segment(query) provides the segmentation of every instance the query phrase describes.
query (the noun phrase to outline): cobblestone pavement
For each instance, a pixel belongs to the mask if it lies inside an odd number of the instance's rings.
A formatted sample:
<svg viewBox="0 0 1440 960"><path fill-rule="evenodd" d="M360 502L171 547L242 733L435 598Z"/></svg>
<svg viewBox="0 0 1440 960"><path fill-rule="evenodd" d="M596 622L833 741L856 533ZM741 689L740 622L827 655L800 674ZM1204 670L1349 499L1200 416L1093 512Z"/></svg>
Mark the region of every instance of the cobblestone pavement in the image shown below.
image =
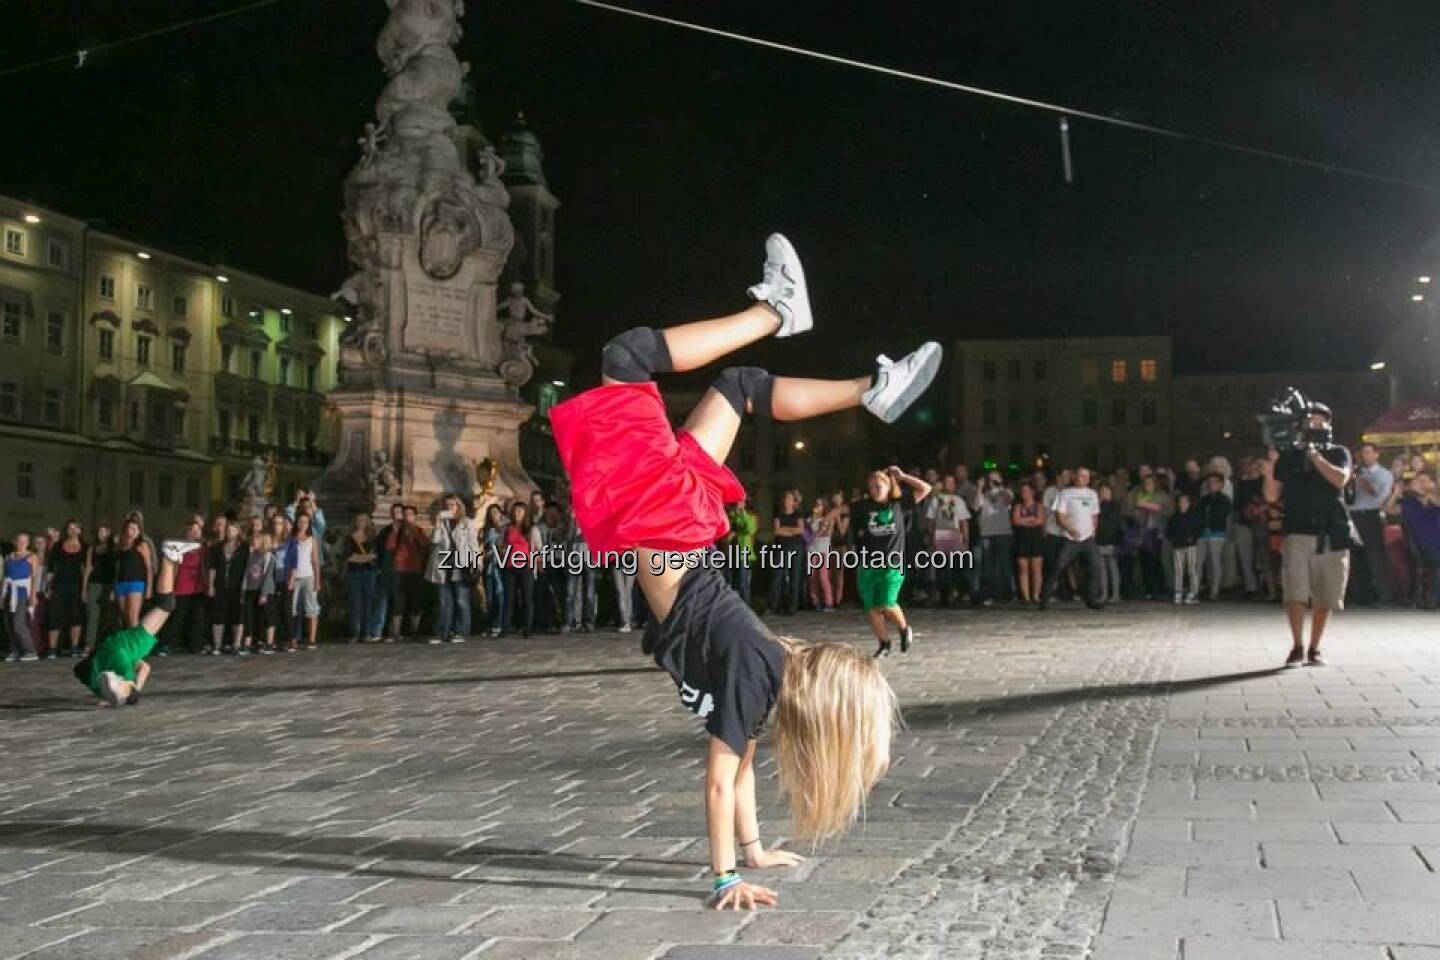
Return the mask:
<svg viewBox="0 0 1440 960"><path fill-rule="evenodd" d="M433 647L331 647L286 657L161 659L143 706L117 714L93 709L63 663L0 666L4 776L0 778L0 959L150 958L608 960L987 958L1438 960L1440 952L1440 678L1436 620L1414 613L1346 613L1335 623L1329 668L1275 671L1286 646L1280 614L1270 608L1133 606L1107 610L917 612L918 649L886 663L906 710L894 768L874 794L864 824L795 870L762 877L781 892L781 909L737 916L701 910L709 867L700 794L702 739L668 681L640 654L638 637L609 634ZM849 612L786 622L796 635L866 641L857 613ZM769 754L762 747L760 801L770 843L785 838Z"/></svg>

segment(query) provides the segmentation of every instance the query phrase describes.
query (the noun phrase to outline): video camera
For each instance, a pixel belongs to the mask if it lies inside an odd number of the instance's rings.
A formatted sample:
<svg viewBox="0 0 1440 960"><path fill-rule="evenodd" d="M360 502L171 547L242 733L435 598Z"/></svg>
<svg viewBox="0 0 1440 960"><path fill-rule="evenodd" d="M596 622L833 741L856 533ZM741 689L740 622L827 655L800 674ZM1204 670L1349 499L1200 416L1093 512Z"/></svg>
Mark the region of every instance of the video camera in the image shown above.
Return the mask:
<svg viewBox="0 0 1440 960"><path fill-rule="evenodd" d="M1267 412L1257 415L1260 425L1262 442L1281 451L1298 450L1311 446L1324 447L1333 443L1332 413L1327 405L1308 399L1298 388L1288 387L1273 399ZM1328 422L1324 427L1312 428L1308 423L1310 417L1317 414L1323 415Z"/></svg>

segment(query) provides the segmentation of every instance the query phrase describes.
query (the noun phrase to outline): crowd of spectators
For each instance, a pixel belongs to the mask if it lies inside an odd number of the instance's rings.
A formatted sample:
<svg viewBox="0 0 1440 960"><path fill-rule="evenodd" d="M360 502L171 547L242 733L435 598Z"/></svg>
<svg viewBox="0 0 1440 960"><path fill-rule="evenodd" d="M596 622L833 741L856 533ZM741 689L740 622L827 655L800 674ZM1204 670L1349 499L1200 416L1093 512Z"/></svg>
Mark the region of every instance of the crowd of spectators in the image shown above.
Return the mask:
<svg viewBox="0 0 1440 960"><path fill-rule="evenodd" d="M332 529L312 492L300 490L292 503L252 517L194 515L175 535L205 544L187 555L177 574L175 614L168 619L157 653L248 656L314 649L323 636L358 642L460 643L474 636L594 631L600 625L628 633L648 617L631 565L594 558L565 503L536 490L528 498L492 503L475 515L454 495L426 508L396 503L385 517L355 516L343 531ZM919 503L905 499L905 603L915 606L1041 606L1057 597L1097 606L1149 600L1188 605L1221 600L1280 601L1282 505L1265 497L1262 458L1213 458L1174 469L1147 465L1100 474L1081 466L1009 477L996 470L911 468L931 490ZM136 623L153 594L158 554L142 515L136 511L87 532L75 521L41 531L13 531L5 543L0 625L11 661L84 655L106 632ZM857 531L850 526L852 507L866 495L859 483L849 491L785 492L773 516L761 519L745 502L730 507L731 532L721 543L733 588L766 615L786 616L806 608L825 613L854 602ZM1363 544L1352 549L1349 603L1436 608L1440 601L1440 493L1433 466L1418 456L1381 464L1377 448L1363 444L1346 502Z"/></svg>

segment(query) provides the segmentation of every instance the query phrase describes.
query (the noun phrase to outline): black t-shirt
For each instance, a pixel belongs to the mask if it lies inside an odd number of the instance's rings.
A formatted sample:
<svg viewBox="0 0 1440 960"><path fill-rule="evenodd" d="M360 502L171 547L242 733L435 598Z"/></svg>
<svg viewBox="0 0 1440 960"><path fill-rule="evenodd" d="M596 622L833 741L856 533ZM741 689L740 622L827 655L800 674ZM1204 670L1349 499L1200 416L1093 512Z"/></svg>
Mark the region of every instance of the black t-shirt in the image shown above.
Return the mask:
<svg viewBox="0 0 1440 960"><path fill-rule="evenodd" d="M82 583L86 553L84 546L73 553L66 552L60 543L50 549L46 565L52 588L58 592L78 594Z"/></svg>
<svg viewBox="0 0 1440 960"><path fill-rule="evenodd" d="M115 551L113 547L102 549L92 546L90 555L91 563L91 571L90 582L110 587L115 581Z"/></svg>
<svg viewBox="0 0 1440 960"><path fill-rule="evenodd" d="M777 511L774 518L782 527L801 526L803 531L804 515L799 510L787 512ZM789 546L793 546L798 542L803 542L803 533L799 534L784 534L776 536L775 542Z"/></svg>
<svg viewBox="0 0 1440 960"><path fill-rule="evenodd" d="M856 503L852 509L852 529L855 535L857 547L865 552L895 553L904 554L906 542L906 506L914 502L907 494L898 499L893 499L882 503L868 497Z"/></svg>
<svg viewBox="0 0 1440 960"><path fill-rule="evenodd" d="M374 559L367 561L350 561L352 557L364 554L376 554L377 538L373 537L365 537L362 542L357 542L353 534L345 538L343 556L348 571L371 571L377 569L378 561Z"/></svg>
<svg viewBox="0 0 1440 960"><path fill-rule="evenodd" d="M1349 526L1342 491L1329 483L1308 460L1304 451L1288 451L1280 456L1274 466L1274 477L1283 484L1282 501L1284 513L1281 532L1339 537ZM1320 449L1321 456L1337 467L1348 470L1352 462L1348 449L1339 445L1331 445Z"/></svg>
<svg viewBox="0 0 1440 960"><path fill-rule="evenodd" d="M784 668L784 651L741 598L714 568L701 567L685 572L672 610L662 623L652 619L644 635L643 650L675 680L682 704L705 722L705 731L727 744L739 757L744 755L748 740L758 736L779 692Z"/></svg>
<svg viewBox="0 0 1440 960"><path fill-rule="evenodd" d="M1263 478L1256 477L1254 478L1237 480L1234 484L1235 499L1233 505L1234 511L1243 517L1245 508L1263 497Z"/></svg>

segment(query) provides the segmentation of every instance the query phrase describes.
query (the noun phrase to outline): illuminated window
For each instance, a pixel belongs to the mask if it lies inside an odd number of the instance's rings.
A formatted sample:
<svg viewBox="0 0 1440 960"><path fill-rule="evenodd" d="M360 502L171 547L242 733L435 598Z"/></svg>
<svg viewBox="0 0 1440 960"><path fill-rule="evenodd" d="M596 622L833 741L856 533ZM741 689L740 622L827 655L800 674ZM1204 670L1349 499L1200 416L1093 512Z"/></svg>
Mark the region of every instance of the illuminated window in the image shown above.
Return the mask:
<svg viewBox="0 0 1440 960"><path fill-rule="evenodd" d="M1142 382L1153 383L1158 379L1158 366L1157 361L1151 359L1145 359L1140 361L1140 373Z"/></svg>
<svg viewBox="0 0 1440 960"><path fill-rule="evenodd" d="M1083 360L1081 367L1081 378L1083 384L1090 385L1095 385L1098 381L1098 365L1096 361L1092 360Z"/></svg>
<svg viewBox="0 0 1440 960"><path fill-rule="evenodd" d="M1127 381L1128 373L1128 368L1126 360L1114 360L1111 365L1111 378L1113 383L1118 384L1122 384Z"/></svg>

